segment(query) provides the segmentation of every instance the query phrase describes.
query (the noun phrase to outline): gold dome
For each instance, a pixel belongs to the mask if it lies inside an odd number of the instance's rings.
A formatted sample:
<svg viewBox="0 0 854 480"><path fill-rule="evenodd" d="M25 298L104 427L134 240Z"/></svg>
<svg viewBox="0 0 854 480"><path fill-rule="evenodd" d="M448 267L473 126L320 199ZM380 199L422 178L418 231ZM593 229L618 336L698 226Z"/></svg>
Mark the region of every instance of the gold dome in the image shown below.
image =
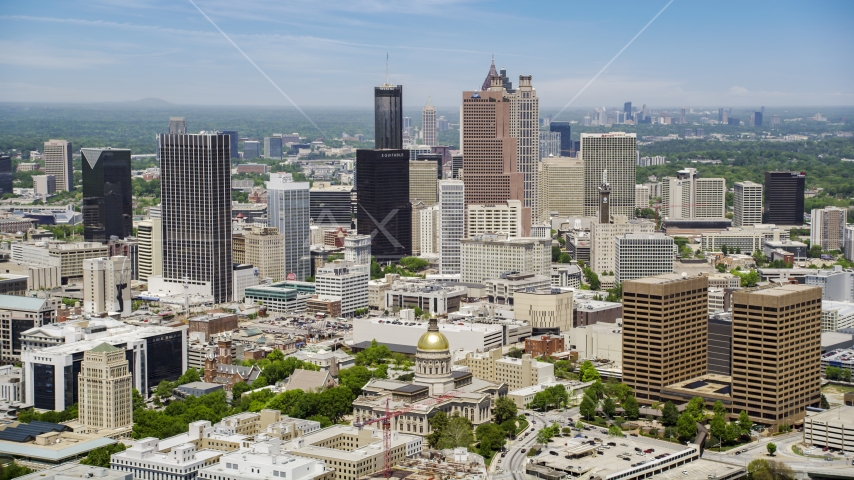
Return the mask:
<svg viewBox="0 0 854 480"><path fill-rule="evenodd" d="M449 343L446 337L439 331L437 319L435 317L430 319L428 329L420 338L417 345L417 350L428 351L449 351Z"/></svg>
<svg viewBox="0 0 854 480"><path fill-rule="evenodd" d="M427 331L420 338L417 345L417 350L430 351L445 351L449 350L449 343L446 337L441 333L437 331Z"/></svg>

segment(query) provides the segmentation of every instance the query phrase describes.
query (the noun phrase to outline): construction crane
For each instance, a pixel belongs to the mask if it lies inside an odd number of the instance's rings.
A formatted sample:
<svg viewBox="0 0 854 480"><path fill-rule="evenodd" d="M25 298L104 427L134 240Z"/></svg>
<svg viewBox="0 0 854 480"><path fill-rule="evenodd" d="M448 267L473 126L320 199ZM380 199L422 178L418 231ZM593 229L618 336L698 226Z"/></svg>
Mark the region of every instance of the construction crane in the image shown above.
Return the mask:
<svg viewBox="0 0 854 480"><path fill-rule="evenodd" d="M437 404L454 397L461 393L453 390L443 394L417 403L413 403L408 406L398 410L390 411L390 399L386 399L385 410L382 416L362 422L357 422L353 425L360 429L365 426L380 423L383 432L383 444L384 460L383 473L385 478L390 478L392 472L391 459L391 423L394 418L409 412L420 407L426 407Z"/></svg>

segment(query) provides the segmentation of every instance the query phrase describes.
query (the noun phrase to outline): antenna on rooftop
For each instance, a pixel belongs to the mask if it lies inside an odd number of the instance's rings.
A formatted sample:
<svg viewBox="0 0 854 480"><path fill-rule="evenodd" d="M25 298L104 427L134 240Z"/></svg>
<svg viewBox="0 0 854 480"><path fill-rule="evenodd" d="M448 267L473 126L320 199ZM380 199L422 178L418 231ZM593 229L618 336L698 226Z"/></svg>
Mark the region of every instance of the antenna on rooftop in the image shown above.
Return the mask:
<svg viewBox="0 0 854 480"><path fill-rule="evenodd" d="M386 79L385 83L388 84L388 64L388 53L387 51L386 66L386 76L385 74Z"/></svg>

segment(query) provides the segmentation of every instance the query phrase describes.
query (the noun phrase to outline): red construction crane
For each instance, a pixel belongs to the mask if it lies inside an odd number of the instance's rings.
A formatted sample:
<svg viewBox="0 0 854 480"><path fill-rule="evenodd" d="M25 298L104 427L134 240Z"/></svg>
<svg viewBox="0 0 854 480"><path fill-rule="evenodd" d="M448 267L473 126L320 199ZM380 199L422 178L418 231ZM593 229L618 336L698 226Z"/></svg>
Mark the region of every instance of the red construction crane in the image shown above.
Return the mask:
<svg viewBox="0 0 854 480"><path fill-rule="evenodd" d="M443 402L460 394L458 391L450 391L446 393L420 402L410 404L410 405L395 411L390 411L390 399L386 399L385 411L383 416L361 422L354 423L354 425L360 429L365 426L377 423L381 424L383 432L383 445L384 459L383 472L385 478L389 478L392 472L391 457L391 423L394 418L420 407L425 407Z"/></svg>

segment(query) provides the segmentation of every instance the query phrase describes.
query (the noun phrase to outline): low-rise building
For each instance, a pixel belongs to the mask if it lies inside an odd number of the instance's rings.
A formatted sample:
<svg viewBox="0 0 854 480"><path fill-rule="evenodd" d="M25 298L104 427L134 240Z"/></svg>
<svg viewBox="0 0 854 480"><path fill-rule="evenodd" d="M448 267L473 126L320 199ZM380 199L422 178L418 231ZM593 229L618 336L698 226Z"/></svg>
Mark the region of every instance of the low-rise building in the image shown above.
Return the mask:
<svg viewBox="0 0 854 480"><path fill-rule="evenodd" d="M255 286L246 288L244 292L244 302L248 304L254 304L259 303L264 306L267 307L268 311L280 313L299 313L305 311L307 302L315 292L313 288L306 290L301 289L292 282L285 281L266 285Z"/></svg>
<svg viewBox="0 0 854 480"><path fill-rule="evenodd" d="M804 444L821 448L825 447L847 454L854 453L854 407L840 406L827 411L819 412L809 412L805 419L802 437Z"/></svg>
<svg viewBox="0 0 854 480"><path fill-rule="evenodd" d="M506 384L509 389L517 389L534 385L554 379L554 365L546 362L541 362L532 358L531 354L523 354L522 358L502 357L500 348L483 353L467 353L465 360L461 362L467 366L474 377L493 382Z"/></svg>
<svg viewBox="0 0 854 480"><path fill-rule="evenodd" d="M434 315L445 315L459 311L461 305L467 298L468 290L465 286L432 281L417 280L413 281L409 280L405 281L401 280L395 282L391 288L386 291L386 309L419 308L425 312Z"/></svg>
<svg viewBox="0 0 854 480"><path fill-rule="evenodd" d="M253 480L261 478L284 478L294 480L333 480L335 476L335 470L327 467L326 461L292 455L285 451L281 440L272 439L253 444L247 449L224 454L217 463L201 469L197 478L208 480Z"/></svg>
<svg viewBox="0 0 854 480"><path fill-rule="evenodd" d="M110 465L112 470L131 473L134 478L182 480L194 480L202 468L215 464L223 452L215 450L199 450L192 444L185 444L174 446L166 453L160 453L159 448L160 439L150 437L134 441L131 447L124 451L111 455Z"/></svg>
<svg viewBox="0 0 854 480"><path fill-rule="evenodd" d="M762 250L765 255L770 258L774 255L774 252L780 250L792 254L794 261L805 261L807 258L806 254L807 254L808 247L805 243L791 240L764 240Z"/></svg>
<svg viewBox="0 0 854 480"><path fill-rule="evenodd" d="M576 298L574 300L574 308L573 327L578 327L600 323L605 323L616 324L622 317L622 303L618 302L609 302L587 298Z"/></svg>
<svg viewBox="0 0 854 480"><path fill-rule="evenodd" d="M503 305L514 305L514 292L535 289L548 288L551 284L551 277L544 275L539 275L531 273L505 272L499 277L488 279L483 282L486 288L486 294L488 302Z"/></svg>
<svg viewBox="0 0 854 480"><path fill-rule="evenodd" d="M508 391L507 398L513 401L516 405L518 409L525 409L533 400L536 394L543 391L548 388L558 385L562 385L566 386L565 384L555 381L549 381L519 389Z"/></svg>
<svg viewBox="0 0 854 480"><path fill-rule="evenodd" d="M395 352L394 346L400 346L409 347L413 353L419 339L424 332L427 324L420 322L403 322L397 319L385 318L359 318L353 320L353 341L355 346L364 342L368 344L373 340L388 345ZM439 328L452 344L462 346L474 351L486 351L503 346L504 330L501 325L475 323L455 322L453 323L440 323Z"/></svg>
<svg viewBox="0 0 854 480"><path fill-rule="evenodd" d="M320 315L335 318L341 317L341 306L342 300L340 297L325 295L319 295L315 294L310 298L306 300L306 315L316 316Z"/></svg>
<svg viewBox="0 0 854 480"><path fill-rule="evenodd" d="M21 368L13 365L0 366L0 401L7 402L20 402L21 398L21 388L22 372Z"/></svg>
<svg viewBox="0 0 854 480"><path fill-rule="evenodd" d="M753 226L734 227L716 232L702 232L700 246L703 251L710 252L720 252L725 245L729 251L747 255L751 255L756 251L762 250L764 241L781 241L789 239L789 231L778 228L774 225L762 225L758 224Z"/></svg>
<svg viewBox="0 0 854 480"><path fill-rule="evenodd" d="M542 356L550 356L554 353L564 352L565 348L565 344L563 336L540 335L536 337L532 337L525 339L525 353L529 354L534 358Z"/></svg>
<svg viewBox="0 0 854 480"><path fill-rule="evenodd" d="M835 332L841 329L849 329L854 328L854 302L843 302L824 300L822 302L822 332Z"/></svg>
<svg viewBox="0 0 854 480"><path fill-rule="evenodd" d="M822 300L828 301L849 302L854 301L854 270L849 269L844 270L838 265L833 267L833 270L819 270L807 274L804 283L808 285L815 285L822 287Z"/></svg>
<svg viewBox="0 0 854 480"><path fill-rule="evenodd" d="M128 472L122 472L100 467L69 462L19 477L18 480L74 480L78 479L85 480L93 479L106 480L134 480L133 474Z"/></svg>
<svg viewBox="0 0 854 480"><path fill-rule="evenodd" d="M399 279L401 275L395 274L386 274L384 279L370 280L368 284L368 305L371 310L385 311L387 309L386 298L386 292L391 289L395 281Z"/></svg>
<svg viewBox="0 0 854 480"><path fill-rule="evenodd" d="M553 264L551 268L551 287L566 287L580 289L582 282L582 274L581 270L577 265L559 264Z"/></svg>
<svg viewBox="0 0 854 480"><path fill-rule="evenodd" d="M189 318L189 326L188 335L190 339L198 339L203 342L209 342L212 337L221 333L230 332L238 328L238 319L236 314L218 313L213 313L197 317Z"/></svg>
<svg viewBox="0 0 854 480"><path fill-rule="evenodd" d="M601 360L606 360L618 366L622 365L622 329L620 324L598 323L573 328L568 331L566 347L578 352L578 359Z"/></svg>
<svg viewBox="0 0 854 480"><path fill-rule="evenodd" d="M535 335L544 334L558 334L571 328L573 323L573 291L564 291L560 289L548 288L541 288L533 290L517 291L515 295L515 304L514 308L515 318L530 324Z"/></svg>

